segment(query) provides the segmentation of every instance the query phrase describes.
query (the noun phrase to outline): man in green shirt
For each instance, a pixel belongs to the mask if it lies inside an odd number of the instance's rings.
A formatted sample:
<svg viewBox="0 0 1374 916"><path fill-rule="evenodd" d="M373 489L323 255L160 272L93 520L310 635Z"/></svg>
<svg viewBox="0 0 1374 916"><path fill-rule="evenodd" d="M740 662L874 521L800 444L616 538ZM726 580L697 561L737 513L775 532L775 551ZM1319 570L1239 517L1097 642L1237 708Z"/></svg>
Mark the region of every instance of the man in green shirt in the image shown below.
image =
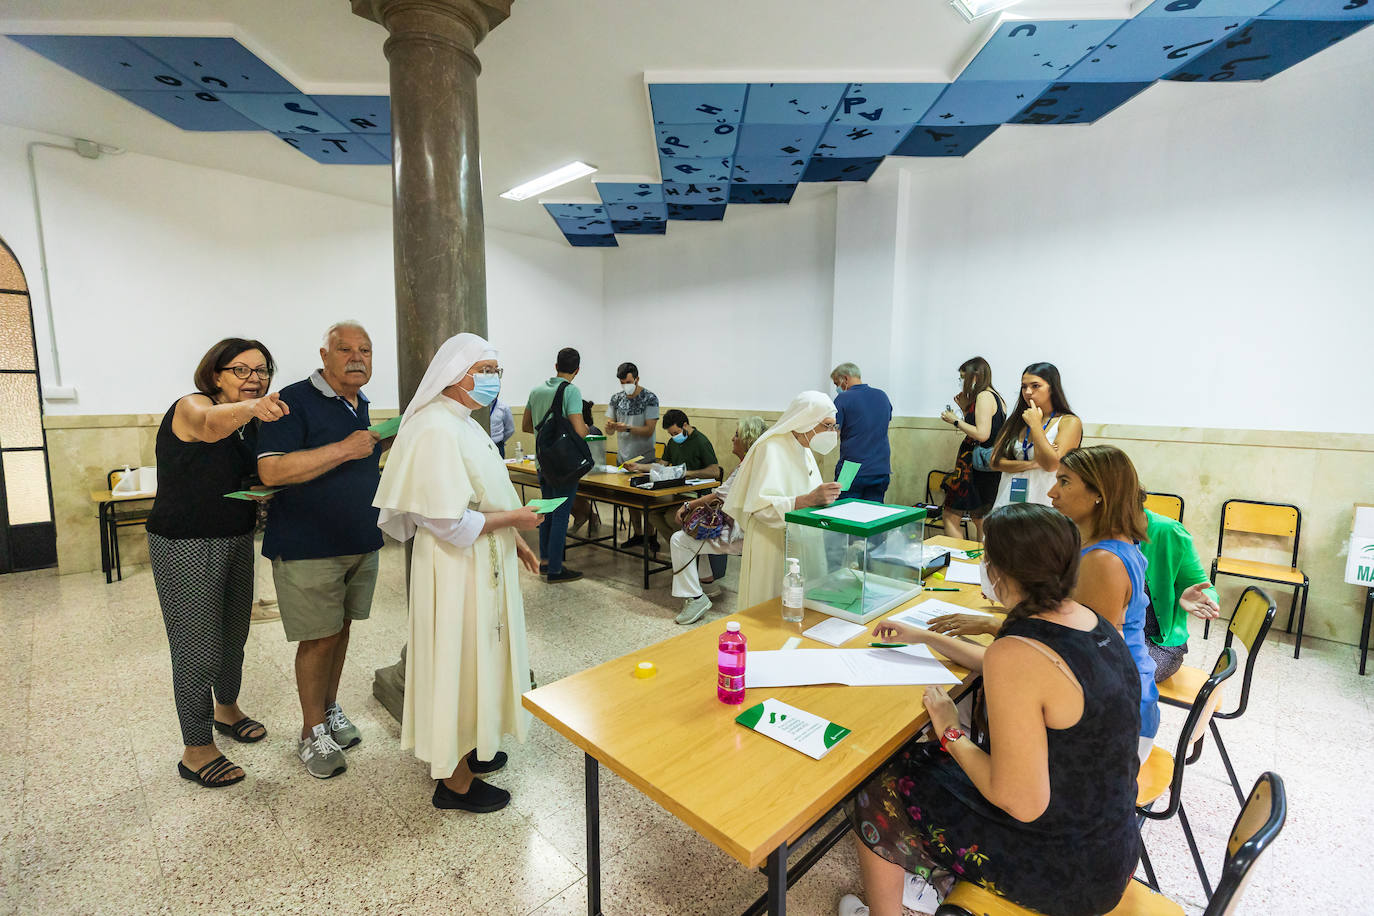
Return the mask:
<svg viewBox="0 0 1374 916"><path fill-rule="evenodd" d="M721 479L722 471L710 440L692 425L684 411L672 408L663 415L662 424L670 439L665 445L662 457L653 461L627 464L627 471L647 473L650 465L685 466L685 477ZM655 510L649 518L657 532L668 540L679 527L675 519L677 505L667 508ZM656 553L660 546L657 536L651 536L650 547Z"/></svg>
<svg viewBox="0 0 1374 916"><path fill-rule="evenodd" d="M1178 670L1187 651L1189 613L1204 620L1219 616L1218 596L1198 558L1191 535L1181 523L1146 509L1148 539L1139 546L1148 561L1145 576L1151 604L1146 623L1147 647L1156 664L1156 681L1165 680Z"/></svg>
<svg viewBox="0 0 1374 916"><path fill-rule="evenodd" d="M533 389L528 398L522 422L523 432L533 433L549 411L559 388L566 383L562 404L562 412L579 436L586 437L587 429L582 414L582 395L573 380L580 370L580 355L576 349L564 348L556 355L556 375ZM539 477L542 497L547 498L566 497L565 501L546 518L539 528L541 571L550 583L570 581L581 578L583 573L564 566L563 560L569 517L577 490L576 482L560 489L549 485L541 473Z"/></svg>

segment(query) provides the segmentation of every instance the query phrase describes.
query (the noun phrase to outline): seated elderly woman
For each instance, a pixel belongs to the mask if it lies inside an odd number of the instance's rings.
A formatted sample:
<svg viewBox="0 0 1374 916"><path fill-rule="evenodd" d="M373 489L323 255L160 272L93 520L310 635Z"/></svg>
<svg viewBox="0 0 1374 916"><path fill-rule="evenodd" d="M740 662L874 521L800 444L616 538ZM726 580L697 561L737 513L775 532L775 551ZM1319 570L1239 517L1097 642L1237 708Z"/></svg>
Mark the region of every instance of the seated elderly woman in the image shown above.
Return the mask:
<svg viewBox="0 0 1374 916"><path fill-rule="evenodd" d="M805 391L795 398L776 423L760 436L741 464L722 510L737 522L743 532L742 562L739 580L738 607L744 609L781 595L785 549L785 514L791 510L828 505L836 500L841 490L837 483L823 483L813 452L823 455L833 451L838 444L835 407L831 399L819 391Z"/></svg>
<svg viewBox="0 0 1374 916"><path fill-rule="evenodd" d="M712 537L702 538L699 531L677 530L669 540L674 574L671 595L685 599L683 608L676 618L676 623L686 625L698 622L711 607L711 598L720 593L718 588L710 595L704 590L698 569L698 558L734 555L739 555L743 548L743 529L722 512L724 528ZM715 491L685 503L678 509L676 521L679 529L690 522L692 515L699 509L718 508L728 496L742 469L741 463ZM764 433L766 425L761 417L748 416L740 419L732 439L732 452L743 462L752 444Z"/></svg>
<svg viewBox="0 0 1374 916"><path fill-rule="evenodd" d="M1130 650L1115 626L1072 597L1080 565L1080 533L1070 521L1047 506L1012 504L990 513L985 522L985 591L1009 610L997 638L988 648L905 624L882 620L872 632L886 641L924 644L983 676L989 731L980 744L963 733L953 700L941 688L926 688L924 699L935 741L910 744L857 793L853 817L868 908L850 894L840 901L840 916L901 914L905 870L926 874L938 867L1048 916L1087 916L1112 911L1130 881L1140 854L1135 814L1140 685Z"/></svg>

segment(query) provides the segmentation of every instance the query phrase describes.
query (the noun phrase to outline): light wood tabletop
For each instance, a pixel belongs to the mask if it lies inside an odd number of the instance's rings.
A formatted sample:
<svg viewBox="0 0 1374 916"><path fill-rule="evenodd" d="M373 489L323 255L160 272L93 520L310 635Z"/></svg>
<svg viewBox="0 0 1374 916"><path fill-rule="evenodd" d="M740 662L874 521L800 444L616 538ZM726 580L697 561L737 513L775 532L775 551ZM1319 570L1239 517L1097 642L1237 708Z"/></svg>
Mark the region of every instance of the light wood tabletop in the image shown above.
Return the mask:
<svg viewBox="0 0 1374 916"><path fill-rule="evenodd" d="M155 493L117 494L108 489L93 489L90 493L91 500L96 503L102 503L117 502L141 499L155 499Z"/></svg>
<svg viewBox="0 0 1374 916"><path fill-rule="evenodd" d="M749 868L760 866L782 843L791 843L845 798L927 723L920 686L854 687L835 685L749 689L741 706L724 705L716 697L716 644L728 620L739 621L750 651L780 649L788 638L827 618L811 610L800 625L782 622L780 600L775 599L524 694L522 703L539 718ZM819 762L734 722L741 710L772 697L847 727L853 731ZM931 583L959 590L923 593L890 613L936 598L970 608L991 609L978 586ZM653 662L658 674L645 680L632 676L637 662ZM940 536L926 542L960 549L979 545ZM872 639L871 626L844 647L865 647ZM973 677L950 662L951 671L967 686ZM800 648L825 649L826 645L803 637Z"/></svg>
<svg viewBox="0 0 1374 916"><path fill-rule="evenodd" d="M721 481L715 480L678 487L655 489L646 489L634 486L629 481L631 477L640 475L600 472L591 472L579 479L579 487L585 484L598 488L649 499L683 495L705 491L720 486ZM508 469L513 473L518 473L537 478L538 471L533 461L527 459L519 462L507 462Z"/></svg>

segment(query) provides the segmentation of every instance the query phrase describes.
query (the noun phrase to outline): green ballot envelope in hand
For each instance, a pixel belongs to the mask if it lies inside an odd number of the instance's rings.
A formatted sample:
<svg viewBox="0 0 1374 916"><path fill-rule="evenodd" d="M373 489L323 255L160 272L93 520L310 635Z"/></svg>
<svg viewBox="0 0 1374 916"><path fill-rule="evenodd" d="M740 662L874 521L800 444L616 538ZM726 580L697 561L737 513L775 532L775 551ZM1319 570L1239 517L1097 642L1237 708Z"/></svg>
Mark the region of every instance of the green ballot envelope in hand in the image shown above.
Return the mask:
<svg viewBox="0 0 1374 916"><path fill-rule="evenodd" d="M281 487L250 490L242 490L224 494L225 498L232 498L244 500L255 500L267 498L281 489Z"/></svg>
<svg viewBox="0 0 1374 916"><path fill-rule="evenodd" d="M836 481L840 486L842 491L848 491L851 487L861 466L859 463L850 461L843 462L836 475Z"/></svg>
<svg viewBox="0 0 1374 916"><path fill-rule="evenodd" d="M399 416L391 419L385 420L368 427L368 430L378 435L380 439L387 439L395 436L399 430L402 418Z"/></svg>
<svg viewBox="0 0 1374 916"><path fill-rule="evenodd" d="M537 514L546 515L552 512L567 501L567 497L558 497L560 498L537 499L531 500L527 507L534 509Z"/></svg>

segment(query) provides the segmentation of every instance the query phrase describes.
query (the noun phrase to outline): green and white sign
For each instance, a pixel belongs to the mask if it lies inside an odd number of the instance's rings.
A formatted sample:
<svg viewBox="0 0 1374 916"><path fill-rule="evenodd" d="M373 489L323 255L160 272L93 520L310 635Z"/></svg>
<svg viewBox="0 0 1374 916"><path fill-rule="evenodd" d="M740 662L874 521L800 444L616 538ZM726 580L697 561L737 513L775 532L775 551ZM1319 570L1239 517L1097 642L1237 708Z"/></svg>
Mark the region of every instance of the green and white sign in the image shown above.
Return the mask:
<svg viewBox="0 0 1374 916"><path fill-rule="evenodd" d="M769 697L762 702L743 711L736 719L738 723L819 760L841 740L850 733L849 729Z"/></svg>
<svg viewBox="0 0 1374 916"><path fill-rule="evenodd" d="M1374 587L1374 538L1355 536L1349 540L1349 549L1344 579L1347 583L1369 588Z"/></svg>

